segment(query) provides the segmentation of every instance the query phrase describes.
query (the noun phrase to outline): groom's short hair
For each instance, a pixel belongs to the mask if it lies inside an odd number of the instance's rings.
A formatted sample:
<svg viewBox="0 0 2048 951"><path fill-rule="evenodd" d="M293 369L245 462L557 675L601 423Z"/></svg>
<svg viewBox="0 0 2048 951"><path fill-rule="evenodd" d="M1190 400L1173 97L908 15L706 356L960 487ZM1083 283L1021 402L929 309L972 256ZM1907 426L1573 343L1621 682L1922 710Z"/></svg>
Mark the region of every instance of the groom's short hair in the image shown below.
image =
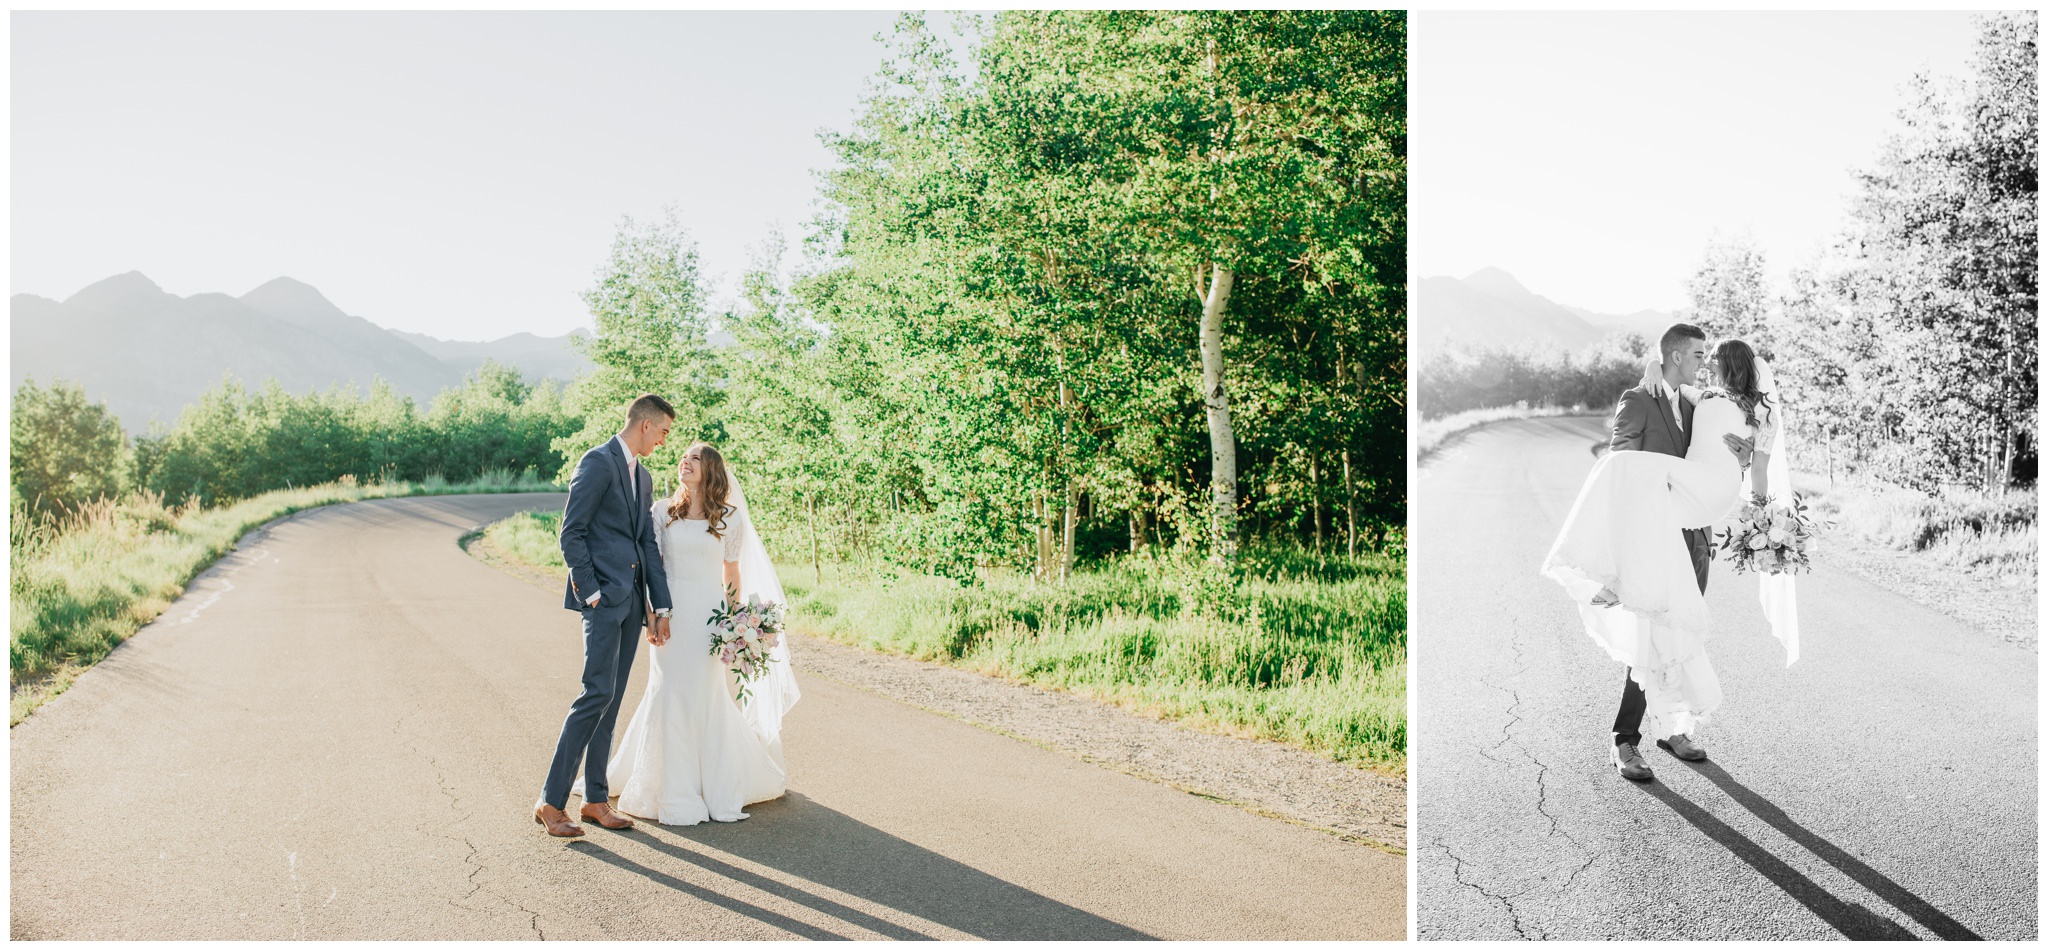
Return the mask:
<svg viewBox="0 0 2048 951"><path fill-rule="evenodd" d="M638 397L629 404L627 423L629 427L643 420L653 421L659 416L672 420L676 417L672 405L658 395L647 393Z"/></svg>
<svg viewBox="0 0 2048 951"><path fill-rule="evenodd" d="M1697 340L1704 341L1708 338L1704 331L1696 326L1685 323L1675 323L1664 332L1659 342L1659 355L1660 359L1669 354L1673 347L1685 340Z"/></svg>

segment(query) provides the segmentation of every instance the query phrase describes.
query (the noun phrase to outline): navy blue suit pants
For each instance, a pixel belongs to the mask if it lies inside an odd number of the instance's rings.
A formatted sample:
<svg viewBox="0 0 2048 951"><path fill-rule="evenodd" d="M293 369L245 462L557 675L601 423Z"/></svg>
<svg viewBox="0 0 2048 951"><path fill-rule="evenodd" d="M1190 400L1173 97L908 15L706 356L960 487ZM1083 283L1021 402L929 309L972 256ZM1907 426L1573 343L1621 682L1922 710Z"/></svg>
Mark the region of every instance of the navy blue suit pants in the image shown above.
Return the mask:
<svg viewBox="0 0 2048 951"><path fill-rule="evenodd" d="M583 765L586 803L605 803L610 795L605 772L612 745L614 731L644 622L641 606L628 602L617 604L603 604L582 610L584 661L581 691L565 719L544 788L543 801L564 810L580 761Z"/></svg>

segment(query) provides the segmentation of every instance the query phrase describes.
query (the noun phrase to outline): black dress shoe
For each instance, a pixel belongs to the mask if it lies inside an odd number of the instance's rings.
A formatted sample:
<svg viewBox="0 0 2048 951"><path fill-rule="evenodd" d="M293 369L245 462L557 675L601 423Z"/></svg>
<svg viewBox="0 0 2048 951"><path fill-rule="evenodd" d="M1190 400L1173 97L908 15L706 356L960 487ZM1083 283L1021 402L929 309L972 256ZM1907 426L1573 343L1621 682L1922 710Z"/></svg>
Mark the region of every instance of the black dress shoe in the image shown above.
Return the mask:
<svg viewBox="0 0 2048 951"><path fill-rule="evenodd" d="M1614 746L1611 752L1611 761L1621 776L1627 779L1638 782L1649 782L1655 777L1640 754L1635 744L1621 743Z"/></svg>
<svg viewBox="0 0 2048 951"><path fill-rule="evenodd" d="M1685 734L1679 734L1666 739L1660 739L1655 742L1657 746L1682 760L1694 762L1707 760L1706 752L1691 742Z"/></svg>

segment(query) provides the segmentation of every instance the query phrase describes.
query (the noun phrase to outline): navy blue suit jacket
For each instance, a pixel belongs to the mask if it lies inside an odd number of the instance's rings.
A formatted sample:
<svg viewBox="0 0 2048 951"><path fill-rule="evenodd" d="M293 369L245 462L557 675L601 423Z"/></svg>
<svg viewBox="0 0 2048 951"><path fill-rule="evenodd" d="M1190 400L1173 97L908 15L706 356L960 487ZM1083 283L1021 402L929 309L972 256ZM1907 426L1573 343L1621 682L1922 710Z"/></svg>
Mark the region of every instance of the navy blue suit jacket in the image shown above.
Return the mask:
<svg viewBox="0 0 2048 951"><path fill-rule="evenodd" d="M652 483L644 465L631 466L633 488L628 488L628 460L619 441L614 439L587 451L578 462L571 481L558 543L569 573L565 594L566 609L587 610L586 600L593 591L601 593L599 607L637 601L644 593L654 609L672 608L651 515Z"/></svg>

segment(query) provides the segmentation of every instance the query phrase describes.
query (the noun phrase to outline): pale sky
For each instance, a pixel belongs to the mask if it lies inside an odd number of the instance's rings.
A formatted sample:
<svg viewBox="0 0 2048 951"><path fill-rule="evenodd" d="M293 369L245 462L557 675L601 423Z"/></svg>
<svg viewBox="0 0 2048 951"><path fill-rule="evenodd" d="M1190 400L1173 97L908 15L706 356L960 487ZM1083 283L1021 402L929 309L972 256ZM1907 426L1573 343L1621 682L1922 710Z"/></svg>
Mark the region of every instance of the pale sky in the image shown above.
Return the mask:
<svg viewBox="0 0 2048 951"><path fill-rule="evenodd" d="M1410 274L1417 279L1500 267L1551 300L1609 313L1688 306L1683 285L1714 233L1754 236L1776 277L1821 249L1844 221L1855 170L1873 165L1914 72L1959 76L1967 73L1975 35L1968 13L1448 13L1416 12L1410 20Z"/></svg>
<svg viewBox="0 0 2048 951"><path fill-rule="evenodd" d="M552 336L589 323L578 294L592 284L622 214L652 221L672 202L699 243L702 265L730 293L754 246L778 223L795 243L813 213L814 171L830 164L815 131L849 129L859 97L880 64L895 12L663 13L16 13L11 14L12 145L11 290L61 299L102 278L138 269L172 294L243 293L278 275L313 284L343 310L384 326L451 339L492 339L522 330Z"/></svg>

